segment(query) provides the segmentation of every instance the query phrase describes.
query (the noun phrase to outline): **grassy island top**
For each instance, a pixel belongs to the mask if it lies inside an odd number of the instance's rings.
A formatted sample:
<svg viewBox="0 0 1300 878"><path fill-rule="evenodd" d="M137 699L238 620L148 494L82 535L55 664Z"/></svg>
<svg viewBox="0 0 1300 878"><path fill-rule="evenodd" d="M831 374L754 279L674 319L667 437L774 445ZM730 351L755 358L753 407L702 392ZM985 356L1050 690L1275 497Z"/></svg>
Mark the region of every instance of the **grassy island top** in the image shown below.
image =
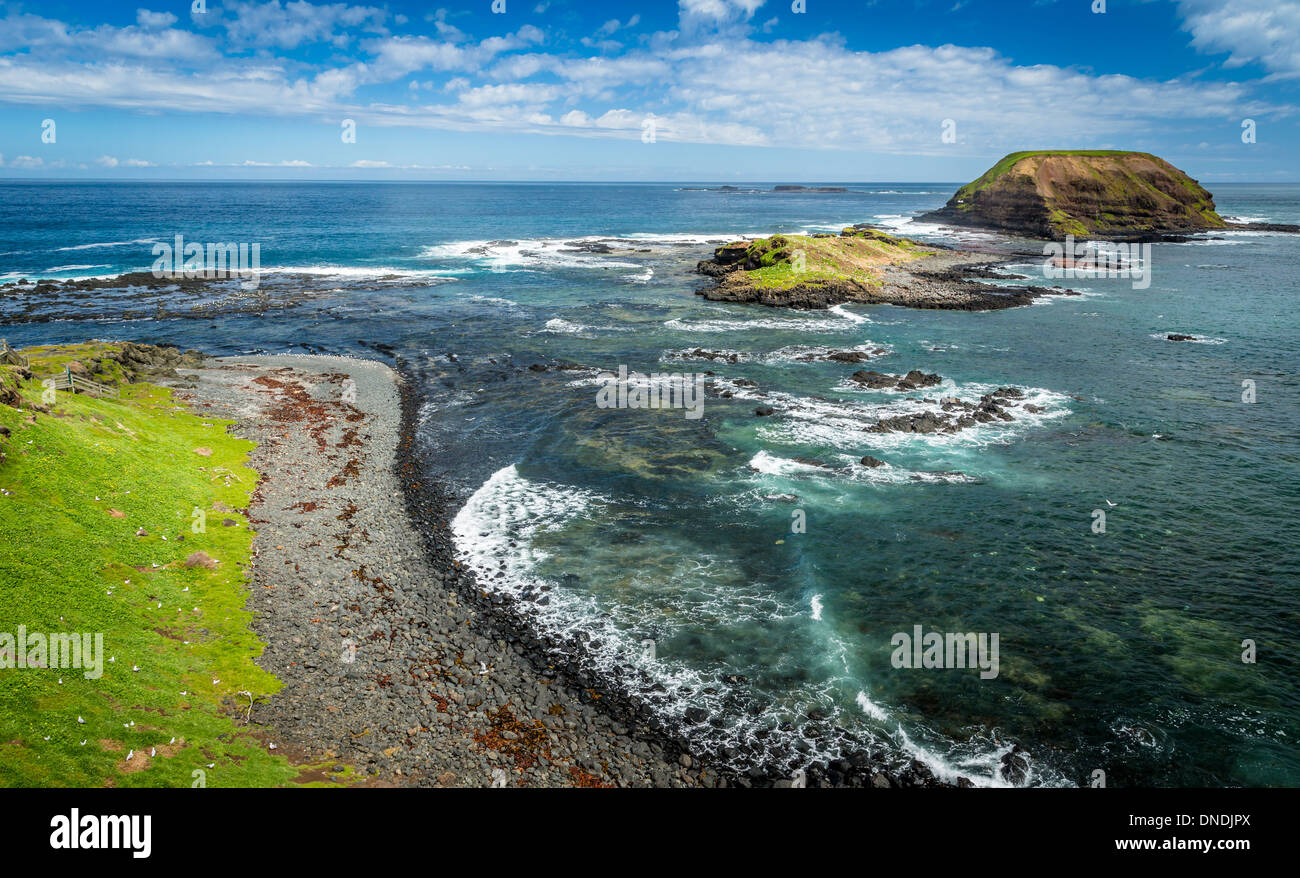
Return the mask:
<svg viewBox="0 0 1300 878"><path fill-rule="evenodd" d="M742 261L746 279L762 289L782 290L798 286L813 286L850 280L866 283L874 282L883 267L926 257L934 252L912 241L875 230L848 227L836 235L796 235L780 234L752 241L733 242L714 251L720 259L732 262Z"/></svg>

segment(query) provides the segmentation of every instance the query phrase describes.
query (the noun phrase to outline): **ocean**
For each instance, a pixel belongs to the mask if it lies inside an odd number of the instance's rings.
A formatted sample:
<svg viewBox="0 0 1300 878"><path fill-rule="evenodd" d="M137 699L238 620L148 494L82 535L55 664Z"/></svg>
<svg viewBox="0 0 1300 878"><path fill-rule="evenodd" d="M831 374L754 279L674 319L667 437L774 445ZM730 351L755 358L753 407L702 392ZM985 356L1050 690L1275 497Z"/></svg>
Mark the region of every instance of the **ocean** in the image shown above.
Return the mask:
<svg viewBox="0 0 1300 878"><path fill-rule="evenodd" d="M636 666L656 682L641 694L700 747L736 765L791 748L809 757L839 755L851 738L892 759L920 759L939 775L1007 786L997 765L1015 744L1030 754L1026 784L1086 786L1100 769L1109 786L1300 785L1300 575L1300 320L1300 238L1235 230L1151 247L1152 284L1138 290L1128 278L1049 281L1031 259L1021 266L1031 285L1065 284L1082 295L1045 297L1028 307L979 313L852 305L810 313L710 302L694 293L712 282L693 270L718 244L742 235L833 231L863 221L927 241L1007 247L996 235L926 226L913 218L944 203L958 183L840 183L848 192L779 192L768 182L723 190L715 184L7 183L0 183L0 279L94 277L150 269L154 241L259 243L264 297L155 293L146 315L109 289L33 309L22 296L0 294L0 334L15 346L96 339L166 342L216 355L303 352L377 357L402 367L421 397L418 457L429 476L447 483L463 501L453 525L459 550L485 588L528 598L538 627L585 639L590 658L606 668ZM698 419L679 409L601 408L600 372L712 373L733 395L709 395ZM1036 410L953 434L865 433L881 416L922 410L951 395L973 401L999 387L1019 388ZM985 679L976 668L896 668L894 643L921 631L998 635L998 675ZM1300 185L1211 185L1223 216L1300 224ZM862 389L847 377L857 369L937 372L943 383L916 393ZM827 352L881 351L862 366L823 359Z"/></svg>

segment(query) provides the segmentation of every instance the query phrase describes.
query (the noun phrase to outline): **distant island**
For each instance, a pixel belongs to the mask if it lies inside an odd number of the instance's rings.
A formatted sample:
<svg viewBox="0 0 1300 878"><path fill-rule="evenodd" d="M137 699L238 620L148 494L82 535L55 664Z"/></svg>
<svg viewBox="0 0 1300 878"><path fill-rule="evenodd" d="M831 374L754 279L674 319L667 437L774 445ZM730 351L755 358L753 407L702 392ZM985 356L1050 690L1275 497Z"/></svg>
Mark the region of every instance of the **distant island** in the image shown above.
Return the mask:
<svg viewBox="0 0 1300 878"><path fill-rule="evenodd" d="M1271 224L1230 224L1216 212L1213 196L1195 180L1165 160L1145 152L1109 150L1044 150L1009 153L975 181L962 186L943 208L921 216L922 221L996 230L1018 236L1054 240L1070 235L1093 238L1120 238L1191 233L1228 228L1296 232L1300 227Z"/></svg>

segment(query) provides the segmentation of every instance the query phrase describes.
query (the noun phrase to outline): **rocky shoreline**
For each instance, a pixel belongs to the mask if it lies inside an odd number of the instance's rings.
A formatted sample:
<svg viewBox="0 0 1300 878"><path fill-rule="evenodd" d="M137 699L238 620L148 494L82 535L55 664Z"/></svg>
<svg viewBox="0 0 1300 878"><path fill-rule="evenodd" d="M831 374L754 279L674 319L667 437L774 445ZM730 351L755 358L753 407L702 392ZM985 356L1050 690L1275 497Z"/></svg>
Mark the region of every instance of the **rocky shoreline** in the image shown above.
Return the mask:
<svg viewBox="0 0 1300 878"><path fill-rule="evenodd" d="M923 764L873 749L817 717L814 735L833 734L846 745L844 758L818 765L794 749L780 759L751 761L739 750L720 760L697 751L689 728L670 728L658 717L651 682L631 669L602 674L586 661L580 637L563 643L534 631L521 607L477 587L473 574L458 563L448 523L459 502L421 472L413 456L419 399L411 383L375 361L294 355L224 358L180 370L177 395L199 411L239 419L235 432L259 443L250 463L262 476L247 514L256 532L250 573L255 632L268 644L258 663L284 683L283 691L240 707L278 749L300 763L347 762L366 774L371 785L430 786L644 787L655 786L749 787L796 786L877 788L947 786ZM689 708L688 721L713 719Z"/></svg>

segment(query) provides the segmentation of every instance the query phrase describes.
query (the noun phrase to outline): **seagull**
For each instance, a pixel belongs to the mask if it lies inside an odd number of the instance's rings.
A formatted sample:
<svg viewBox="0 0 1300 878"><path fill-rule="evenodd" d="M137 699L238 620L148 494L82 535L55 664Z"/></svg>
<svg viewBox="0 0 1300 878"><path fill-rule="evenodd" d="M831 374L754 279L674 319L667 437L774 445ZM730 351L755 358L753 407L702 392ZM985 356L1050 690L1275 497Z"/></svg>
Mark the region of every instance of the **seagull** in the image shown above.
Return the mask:
<svg viewBox="0 0 1300 878"><path fill-rule="evenodd" d="M138 672L141 670L139 666L138 665L134 665L132 669L133 672Z"/></svg>
<svg viewBox="0 0 1300 878"><path fill-rule="evenodd" d="M134 753L134 749L130 750L127 757L126 758L128 761L133 758Z"/></svg>
<svg viewBox="0 0 1300 878"><path fill-rule="evenodd" d="M78 724L85 724L85 720L80 716L78 716L77 721Z"/></svg>
<svg viewBox="0 0 1300 878"><path fill-rule="evenodd" d="M174 744L176 739L174 736L171 739L170 744Z"/></svg>
<svg viewBox="0 0 1300 878"><path fill-rule="evenodd" d="M109 662L111 663L115 663L115 656L111 657L110 656Z"/></svg>
<svg viewBox="0 0 1300 878"><path fill-rule="evenodd" d="M51 737L50 736L46 736L42 739L45 741L50 741L51 739Z"/></svg>
<svg viewBox="0 0 1300 878"><path fill-rule="evenodd" d="M80 742L80 746L85 746L87 742L86 740L82 740L84 741Z"/></svg>
<svg viewBox="0 0 1300 878"><path fill-rule="evenodd" d="M269 749L273 750L277 749L277 745L273 742L269 744Z"/></svg>
<svg viewBox="0 0 1300 878"><path fill-rule="evenodd" d="M216 685L220 683L220 682L219 678L214 678L212 682L212 685Z"/></svg>
<svg viewBox="0 0 1300 878"><path fill-rule="evenodd" d="M156 756L156 748L151 748L151 752L150 754L151 758Z"/></svg>
<svg viewBox="0 0 1300 878"><path fill-rule="evenodd" d="M1119 504L1111 502L1107 499L1104 501L1106 502L1108 506L1113 507L1117 506Z"/></svg>

